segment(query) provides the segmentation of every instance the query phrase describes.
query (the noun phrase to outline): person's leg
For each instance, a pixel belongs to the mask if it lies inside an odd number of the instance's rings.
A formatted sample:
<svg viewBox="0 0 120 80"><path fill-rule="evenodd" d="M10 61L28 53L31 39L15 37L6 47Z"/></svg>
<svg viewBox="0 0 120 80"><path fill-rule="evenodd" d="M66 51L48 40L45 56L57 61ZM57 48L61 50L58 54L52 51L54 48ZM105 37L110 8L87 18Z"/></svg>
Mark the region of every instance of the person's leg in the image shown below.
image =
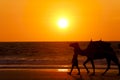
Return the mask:
<svg viewBox="0 0 120 80"><path fill-rule="evenodd" d="M78 65L76 67L78 71L78 75L80 75L80 69Z"/></svg>
<svg viewBox="0 0 120 80"><path fill-rule="evenodd" d="M74 65L72 65L71 70L68 74L71 75L72 71L73 71Z"/></svg>

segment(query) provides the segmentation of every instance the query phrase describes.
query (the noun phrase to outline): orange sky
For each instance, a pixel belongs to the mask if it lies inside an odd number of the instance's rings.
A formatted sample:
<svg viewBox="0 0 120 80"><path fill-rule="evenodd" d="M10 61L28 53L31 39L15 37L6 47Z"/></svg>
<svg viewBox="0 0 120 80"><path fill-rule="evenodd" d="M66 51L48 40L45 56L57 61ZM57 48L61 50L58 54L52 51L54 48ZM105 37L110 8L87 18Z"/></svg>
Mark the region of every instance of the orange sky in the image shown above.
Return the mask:
<svg viewBox="0 0 120 80"><path fill-rule="evenodd" d="M120 0L0 0L0 41L87 41L91 40L91 37L93 40L97 40L101 39L109 41L114 40L119 41L120 39ZM69 23L68 21L69 26L65 29L60 29L57 24L57 20L62 17L68 19Z"/></svg>

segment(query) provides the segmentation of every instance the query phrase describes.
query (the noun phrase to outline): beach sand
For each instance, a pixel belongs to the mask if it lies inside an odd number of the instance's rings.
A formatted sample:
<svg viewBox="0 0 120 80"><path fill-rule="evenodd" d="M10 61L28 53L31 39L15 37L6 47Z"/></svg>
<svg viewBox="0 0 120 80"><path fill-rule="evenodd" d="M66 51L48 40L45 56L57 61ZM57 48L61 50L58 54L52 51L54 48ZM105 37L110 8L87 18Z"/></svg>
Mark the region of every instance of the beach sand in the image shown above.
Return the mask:
<svg viewBox="0 0 120 80"><path fill-rule="evenodd" d="M104 69L97 69L96 71L96 75L94 76L90 76L86 73L85 69L81 69L81 76L77 75L76 76L77 72L78 71L74 70L71 76L66 73L70 70L68 69L18 69L12 68L14 69L0 69L0 80L120 80L120 76L118 76L116 75L118 71L116 70L118 69L112 69L107 72L105 76L101 76L101 73L104 72Z"/></svg>

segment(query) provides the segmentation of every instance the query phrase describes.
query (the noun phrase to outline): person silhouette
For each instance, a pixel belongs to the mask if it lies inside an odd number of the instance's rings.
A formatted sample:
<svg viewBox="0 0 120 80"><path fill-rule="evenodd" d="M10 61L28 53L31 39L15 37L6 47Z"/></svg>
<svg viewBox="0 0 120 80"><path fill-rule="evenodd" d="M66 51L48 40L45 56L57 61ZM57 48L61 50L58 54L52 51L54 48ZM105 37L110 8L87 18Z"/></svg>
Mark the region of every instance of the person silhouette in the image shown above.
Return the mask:
<svg viewBox="0 0 120 80"><path fill-rule="evenodd" d="M72 60L72 66L70 72L67 73L69 74L70 76L72 72L74 67L76 66L76 67L78 71L78 75L80 75L80 69L78 65L78 50L76 49L74 49L74 52Z"/></svg>

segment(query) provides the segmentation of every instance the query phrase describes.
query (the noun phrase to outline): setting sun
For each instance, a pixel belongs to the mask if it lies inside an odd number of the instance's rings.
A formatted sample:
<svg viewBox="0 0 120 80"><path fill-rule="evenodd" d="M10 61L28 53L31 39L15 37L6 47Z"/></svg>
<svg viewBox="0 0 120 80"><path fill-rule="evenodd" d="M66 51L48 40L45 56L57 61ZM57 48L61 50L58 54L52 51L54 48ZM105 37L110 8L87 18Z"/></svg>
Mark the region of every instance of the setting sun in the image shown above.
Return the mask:
<svg viewBox="0 0 120 80"><path fill-rule="evenodd" d="M61 28L66 28L68 25L68 21L65 19L63 18L58 21L58 26Z"/></svg>

